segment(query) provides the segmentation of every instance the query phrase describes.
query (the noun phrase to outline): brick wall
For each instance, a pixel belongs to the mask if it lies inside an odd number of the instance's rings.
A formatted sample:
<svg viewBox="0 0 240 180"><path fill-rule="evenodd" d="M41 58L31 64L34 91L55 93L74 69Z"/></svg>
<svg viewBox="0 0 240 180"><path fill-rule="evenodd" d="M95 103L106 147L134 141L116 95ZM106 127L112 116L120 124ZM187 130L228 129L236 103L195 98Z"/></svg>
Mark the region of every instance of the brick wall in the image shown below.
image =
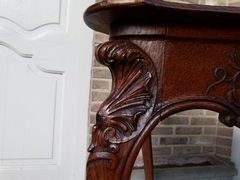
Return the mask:
<svg viewBox="0 0 240 180"><path fill-rule="evenodd" d="M159 123L159 124L152 132L152 137L153 153L154 159L161 157L172 155L189 155L210 154L225 158L230 158L231 154L232 133L233 129L225 126L218 121L218 114L214 112L206 110L189 110L174 115ZM89 109L90 113L89 122L90 134L92 125L95 123L95 115L101 103L108 95L111 89L111 75L108 68L99 64L93 57L92 69L90 106ZM184 1L174 0L168 0L173 2L190 3L202 4L240 6L240 0L188 0ZM108 36L95 31L94 36L93 47L103 42L108 41ZM137 160L135 166L142 166L142 156L140 152Z"/></svg>

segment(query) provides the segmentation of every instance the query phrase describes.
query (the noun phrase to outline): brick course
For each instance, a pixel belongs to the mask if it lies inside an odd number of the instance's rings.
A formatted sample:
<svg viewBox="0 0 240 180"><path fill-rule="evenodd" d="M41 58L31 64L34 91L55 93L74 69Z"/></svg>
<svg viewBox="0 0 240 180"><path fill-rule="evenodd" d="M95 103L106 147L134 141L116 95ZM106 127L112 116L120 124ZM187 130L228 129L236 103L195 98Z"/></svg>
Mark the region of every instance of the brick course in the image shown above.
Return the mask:
<svg viewBox="0 0 240 180"><path fill-rule="evenodd" d="M216 119L217 118L213 118L199 117L194 117L192 118L191 119L191 125L216 125L217 124Z"/></svg>
<svg viewBox="0 0 240 180"><path fill-rule="evenodd" d="M233 129L232 128L220 127L219 127L217 131L217 135L223 136L232 137L233 131Z"/></svg>
<svg viewBox="0 0 240 180"><path fill-rule="evenodd" d="M162 135L173 134L173 127L156 127L152 132L151 134L154 135Z"/></svg>
<svg viewBox="0 0 240 180"><path fill-rule="evenodd" d="M170 145L183 144L187 144L188 140L188 138L186 137L161 137L160 140L160 145Z"/></svg>
<svg viewBox="0 0 240 180"><path fill-rule="evenodd" d="M231 148L232 144L232 139L231 138L227 138L217 137L216 141L216 145L221 146L223 146Z"/></svg>
<svg viewBox="0 0 240 180"><path fill-rule="evenodd" d="M189 117L183 117L179 116L181 117L175 116L176 117L171 116L167 118L160 123L163 125L188 125L189 123Z"/></svg>
<svg viewBox="0 0 240 180"><path fill-rule="evenodd" d="M180 135L185 134L183 135L187 134L189 135L202 134L202 127L177 127L175 133L178 135Z"/></svg>
<svg viewBox="0 0 240 180"><path fill-rule="evenodd" d="M204 134L207 135L215 135L217 131L217 127L215 126L213 127L204 127Z"/></svg>
<svg viewBox="0 0 240 180"><path fill-rule="evenodd" d="M166 156L167 155L168 156L172 154L171 149L171 147L153 147L152 151L153 155L157 155L160 156L158 155L162 156Z"/></svg>
<svg viewBox="0 0 240 180"><path fill-rule="evenodd" d="M185 146L183 147L175 147L173 151L173 155L187 155L200 154L201 152L201 147L199 146Z"/></svg>
<svg viewBox="0 0 240 180"><path fill-rule="evenodd" d="M216 147L210 146L204 146L202 152L204 154L214 154L215 148Z"/></svg>
<svg viewBox="0 0 240 180"><path fill-rule="evenodd" d="M196 136L194 137L190 137L189 142L189 144L204 145L210 145L215 144L216 140L216 137L214 136Z"/></svg>

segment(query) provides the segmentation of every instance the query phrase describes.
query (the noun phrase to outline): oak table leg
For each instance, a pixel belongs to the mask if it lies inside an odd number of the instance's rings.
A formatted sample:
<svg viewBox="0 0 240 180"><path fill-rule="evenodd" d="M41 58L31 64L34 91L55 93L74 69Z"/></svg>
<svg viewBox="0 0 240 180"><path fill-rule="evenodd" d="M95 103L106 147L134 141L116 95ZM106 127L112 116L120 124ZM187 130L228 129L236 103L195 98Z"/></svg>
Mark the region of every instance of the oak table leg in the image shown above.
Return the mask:
<svg viewBox="0 0 240 180"><path fill-rule="evenodd" d="M143 145L142 150L144 165L145 176L145 180L153 180L153 163L152 154L152 150L151 135L149 135L145 141Z"/></svg>
<svg viewBox="0 0 240 180"><path fill-rule="evenodd" d="M93 127L92 132L92 142L88 149L90 153L87 165L87 180L129 180L131 174L132 168L139 151L145 142L144 148L147 156L151 153L149 148L151 148L150 133L160 120L159 115L153 114L156 101L157 93L157 77L155 68L151 59L140 47L128 40L116 40L107 42L97 47L95 54L97 60L102 64L108 66L111 72L113 81L112 90L109 96L100 107L96 117L96 123ZM152 173L148 169L147 172L149 178ZM152 163L148 159L146 162L151 163L152 167Z"/></svg>

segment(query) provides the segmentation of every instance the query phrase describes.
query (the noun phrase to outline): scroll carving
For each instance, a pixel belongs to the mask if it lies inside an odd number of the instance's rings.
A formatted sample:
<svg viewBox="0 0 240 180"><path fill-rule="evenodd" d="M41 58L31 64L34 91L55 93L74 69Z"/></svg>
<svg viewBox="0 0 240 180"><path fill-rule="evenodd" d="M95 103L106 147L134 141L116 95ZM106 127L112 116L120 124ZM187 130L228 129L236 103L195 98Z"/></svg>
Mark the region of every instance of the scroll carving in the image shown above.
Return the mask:
<svg viewBox="0 0 240 180"><path fill-rule="evenodd" d="M224 82L231 83L232 87L228 92L226 95L227 99L228 102L239 108L240 106L240 84L240 59L239 61L238 55L236 51L233 51L230 55L229 63L232 68L236 70L236 72L233 76L229 76L227 71L226 69L222 67L218 67L216 68L214 73L216 78L217 79L215 83L211 84L208 88L206 92L208 95L212 88L212 87L216 86Z"/></svg>
<svg viewBox="0 0 240 180"><path fill-rule="evenodd" d="M91 171L92 163L98 161L107 161L107 167L110 171L118 167L119 161L117 155L120 150L121 143L126 143L134 138L142 131L146 124L150 119L154 108L157 90L157 78L155 68L150 58L141 48L129 41L125 40L116 40L114 41L110 41L100 45L96 48L95 55L98 61L109 68L111 72L113 81L112 88L110 94L100 107L96 117L96 123L92 129L92 142L88 149L90 153L88 161L89 171ZM94 173L90 172L91 176L93 177Z"/></svg>
<svg viewBox="0 0 240 180"><path fill-rule="evenodd" d="M233 105L234 107L239 108L240 106L240 60L239 60L237 51L232 51L230 54L229 64L232 69L235 73L233 75L228 72L226 68L222 67L219 67L215 68L214 74L216 78L216 82L215 82L208 87L206 91L206 94L208 94L212 91L213 87L217 86L223 83L225 83L230 84L231 88L229 90L226 94L226 98L227 102ZM221 122L230 127L235 125L240 128L240 120L239 116L232 116L234 115L226 116L220 114L219 119Z"/></svg>

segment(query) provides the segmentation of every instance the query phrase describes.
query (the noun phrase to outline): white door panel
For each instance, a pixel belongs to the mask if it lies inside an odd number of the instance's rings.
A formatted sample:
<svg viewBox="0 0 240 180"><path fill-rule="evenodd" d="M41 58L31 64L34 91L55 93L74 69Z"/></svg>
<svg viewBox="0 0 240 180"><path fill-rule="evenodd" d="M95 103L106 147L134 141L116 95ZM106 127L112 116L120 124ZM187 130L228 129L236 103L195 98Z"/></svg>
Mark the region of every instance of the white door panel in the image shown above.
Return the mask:
<svg viewBox="0 0 240 180"><path fill-rule="evenodd" d="M68 5L69 1L67 0L22 0L18 1L12 0L0 0L0 34L1 32L0 40L0 44L6 44L9 46L13 47L20 52L30 54L32 54L35 62L43 69L51 71L63 72L66 66L65 62L69 54L65 52L68 51L69 45L69 41L68 43L69 36L67 24Z"/></svg>
<svg viewBox="0 0 240 180"><path fill-rule="evenodd" d="M90 64L83 61L91 61L91 50L83 50L88 43L90 49L91 35L84 34L82 26L85 26L81 20L84 9L93 2L84 0L80 2L73 0L0 0L0 80L1 84L0 89L0 179L7 180L69 180L73 179L82 180L85 172L87 134L87 112L88 82L83 83L82 80L89 81L90 75ZM83 47L82 36L89 38ZM83 53L87 53L88 59L84 59Z"/></svg>
<svg viewBox="0 0 240 180"><path fill-rule="evenodd" d="M43 72L36 67L30 55L24 55L28 58L21 56L8 47L2 45L0 48L0 65L1 69L0 74L0 82L2 82L0 90L0 110L1 108L0 115L0 165L28 165L47 164L52 160L52 164L58 160L53 158L54 154L58 154L60 134L59 129L61 118L58 114L61 114L62 77L64 75L47 73Z"/></svg>
<svg viewBox="0 0 240 180"><path fill-rule="evenodd" d="M44 26L57 24L58 25L63 25L63 22L64 24L66 18L65 14L68 1L66 0L50 0L52 1L46 0L20 0L16 1L10 0L0 0L0 4L3 6L0 6L0 16L3 20L3 21L7 26L12 23L26 31L33 31L40 28ZM20 34L21 32L16 31Z"/></svg>

